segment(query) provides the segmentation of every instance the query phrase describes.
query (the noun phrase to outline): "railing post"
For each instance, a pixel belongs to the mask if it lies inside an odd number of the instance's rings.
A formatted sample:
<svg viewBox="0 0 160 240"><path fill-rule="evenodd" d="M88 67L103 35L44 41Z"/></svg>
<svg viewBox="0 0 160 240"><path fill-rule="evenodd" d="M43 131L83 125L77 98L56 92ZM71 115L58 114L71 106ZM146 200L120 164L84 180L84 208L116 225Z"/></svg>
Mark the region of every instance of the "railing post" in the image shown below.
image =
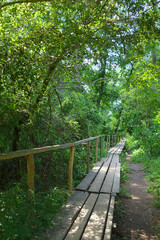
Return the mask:
<svg viewBox="0 0 160 240"><path fill-rule="evenodd" d="M100 159L102 156L102 152L103 144L102 146L103 142L103 136L101 136L100 139Z"/></svg>
<svg viewBox="0 0 160 240"><path fill-rule="evenodd" d="M28 155L26 157L27 161L27 165L28 181L28 193L30 198L33 199L34 197L34 177L35 169L34 158L33 154Z"/></svg>
<svg viewBox="0 0 160 240"><path fill-rule="evenodd" d="M107 149L111 148L110 147L110 135L107 135Z"/></svg>
<svg viewBox="0 0 160 240"><path fill-rule="evenodd" d="M89 167L90 155L90 141L88 141L87 144L87 168L86 172L88 175L89 171Z"/></svg>
<svg viewBox="0 0 160 240"><path fill-rule="evenodd" d="M112 148L113 146L113 134L112 136Z"/></svg>
<svg viewBox="0 0 160 240"><path fill-rule="evenodd" d="M98 154L98 148L99 136L96 140L96 145L95 156L95 160L97 164Z"/></svg>
<svg viewBox="0 0 160 240"><path fill-rule="evenodd" d="M71 193L72 192L73 178L73 168L74 154L75 147L73 146L71 146L70 148L70 152L69 167L69 192Z"/></svg>
<svg viewBox="0 0 160 240"><path fill-rule="evenodd" d="M108 150L108 135L106 135L107 137L105 144L105 145ZM104 139L105 141L105 138Z"/></svg>

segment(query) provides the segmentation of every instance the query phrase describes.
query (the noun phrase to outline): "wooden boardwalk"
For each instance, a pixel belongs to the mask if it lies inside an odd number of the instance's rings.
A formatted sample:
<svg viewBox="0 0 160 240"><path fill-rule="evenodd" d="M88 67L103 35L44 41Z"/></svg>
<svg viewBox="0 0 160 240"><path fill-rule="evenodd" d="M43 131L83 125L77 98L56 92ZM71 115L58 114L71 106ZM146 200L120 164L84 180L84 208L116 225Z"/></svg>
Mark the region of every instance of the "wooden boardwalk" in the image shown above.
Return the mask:
<svg viewBox="0 0 160 240"><path fill-rule="evenodd" d="M49 230L43 239L44 240L109 240L111 236L112 222L113 217L114 203L116 194L120 192L120 167L119 156L123 149L125 144L125 140L123 140L117 144L117 145L110 149L108 157L101 160L83 180L76 188L76 189L71 195L66 205L62 209L61 213L57 215L56 228Z"/></svg>

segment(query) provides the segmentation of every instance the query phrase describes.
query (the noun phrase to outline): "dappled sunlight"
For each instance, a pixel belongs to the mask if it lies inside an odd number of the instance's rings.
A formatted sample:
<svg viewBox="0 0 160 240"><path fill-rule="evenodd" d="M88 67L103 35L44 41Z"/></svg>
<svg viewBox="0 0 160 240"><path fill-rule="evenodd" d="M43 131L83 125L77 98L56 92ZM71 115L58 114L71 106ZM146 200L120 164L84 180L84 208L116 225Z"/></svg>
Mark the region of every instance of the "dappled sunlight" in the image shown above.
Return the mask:
<svg viewBox="0 0 160 240"><path fill-rule="evenodd" d="M103 225L104 227L104 222L105 220L103 215L99 215L99 214L96 210L92 215L88 224L84 233L82 237L82 240L87 239L85 240L90 239L99 240L102 233ZM95 226L95 222L97 223L98 227Z"/></svg>
<svg viewBox="0 0 160 240"><path fill-rule="evenodd" d="M135 200L141 200L141 198L136 196L132 196L132 199Z"/></svg>

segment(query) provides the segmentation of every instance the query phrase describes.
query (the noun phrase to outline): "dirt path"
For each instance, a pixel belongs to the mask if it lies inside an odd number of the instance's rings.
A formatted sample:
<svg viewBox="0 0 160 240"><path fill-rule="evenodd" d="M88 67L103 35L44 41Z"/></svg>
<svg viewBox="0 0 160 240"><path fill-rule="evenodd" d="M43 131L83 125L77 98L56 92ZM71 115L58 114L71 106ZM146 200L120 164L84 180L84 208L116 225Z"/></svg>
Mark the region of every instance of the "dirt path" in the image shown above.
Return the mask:
<svg viewBox="0 0 160 240"><path fill-rule="evenodd" d="M121 203L119 209L115 215L116 228L113 229L112 240L158 240L159 238L153 232L153 227L158 224L158 218L157 214L158 214L157 210L153 208L149 208L153 205L153 198L151 194L147 193L148 184L144 178L144 172L141 164L136 164L130 163L129 159L128 159L131 170L129 183L123 185L123 187L127 189L130 194L131 194L132 198L130 199L121 198ZM124 210L125 214L121 214Z"/></svg>

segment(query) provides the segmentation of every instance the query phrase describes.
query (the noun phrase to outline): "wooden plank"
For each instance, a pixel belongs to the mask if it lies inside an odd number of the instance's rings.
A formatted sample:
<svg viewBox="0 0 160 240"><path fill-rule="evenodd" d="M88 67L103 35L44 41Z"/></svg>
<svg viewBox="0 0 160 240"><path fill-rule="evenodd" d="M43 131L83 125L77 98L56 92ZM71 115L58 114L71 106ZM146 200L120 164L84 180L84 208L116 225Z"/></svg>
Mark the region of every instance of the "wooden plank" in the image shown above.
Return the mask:
<svg viewBox="0 0 160 240"><path fill-rule="evenodd" d="M87 223L93 208L97 199L98 195L96 194L90 194L90 195L85 203L78 216L74 222L65 239L66 240L79 240L82 234Z"/></svg>
<svg viewBox="0 0 160 240"><path fill-rule="evenodd" d="M97 138L96 141L95 155L95 161L97 164L98 156L98 148L99 138Z"/></svg>
<svg viewBox="0 0 160 240"><path fill-rule="evenodd" d="M120 191L120 168L121 164L119 163L117 163L115 174L114 179L112 191L113 194L119 193Z"/></svg>
<svg viewBox="0 0 160 240"><path fill-rule="evenodd" d="M32 155L28 155L26 156L27 162L27 174L28 186L29 196L30 198L34 198L34 177L35 171L34 156Z"/></svg>
<svg viewBox="0 0 160 240"><path fill-rule="evenodd" d="M109 153L113 153L117 150L119 149L119 144L115 145L114 147L110 148Z"/></svg>
<svg viewBox="0 0 160 240"><path fill-rule="evenodd" d="M111 238L112 225L113 217L114 206L115 198L113 195L111 198L110 206L107 219L106 224L105 232L103 240L110 240Z"/></svg>
<svg viewBox="0 0 160 240"><path fill-rule="evenodd" d="M73 145L70 149L70 153L69 166L69 192L71 193L72 192L72 188L73 176L73 168L74 154L75 148Z"/></svg>
<svg viewBox="0 0 160 240"><path fill-rule="evenodd" d="M27 155L41 153L54 150L67 148L69 147L76 146L89 141L99 138L101 136L95 136L97 137L93 137L81 140L76 142L63 144L59 145L46 146L44 147L29 149L16 151L14 152L4 153L0 155L0 160L5 160L14 158L18 157L27 156Z"/></svg>
<svg viewBox="0 0 160 240"><path fill-rule="evenodd" d="M102 187L100 191L102 193L111 193L112 188L114 179L115 172L117 163L118 163L118 155L113 155L112 161L109 169L105 179L103 183Z"/></svg>
<svg viewBox="0 0 160 240"><path fill-rule="evenodd" d="M101 135L100 140L100 160L102 156L103 146L103 137Z"/></svg>
<svg viewBox="0 0 160 240"><path fill-rule="evenodd" d="M103 161L99 162L98 162L94 168L92 170L82 181L76 188L76 190L85 191L88 189L94 179L98 173L99 170L103 164Z"/></svg>
<svg viewBox="0 0 160 240"><path fill-rule="evenodd" d="M81 192L75 191L77 192L72 193L67 202L61 209L59 213L57 214L53 224L56 224L54 228L54 226L47 230L42 238L44 240L63 240L66 235L69 228L79 214L81 208L89 195L87 192Z"/></svg>
<svg viewBox="0 0 160 240"><path fill-rule="evenodd" d="M89 173L89 169L90 155L90 142L88 140L87 145L87 166L86 173L88 174Z"/></svg>
<svg viewBox="0 0 160 240"><path fill-rule="evenodd" d="M107 213L109 204L110 196L109 194L100 194L93 211L88 223L82 236L81 240L101 240L103 233L103 231L105 223Z"/></svg>
<svg viewBox="0 0 160 240"><path fill-rule="evenodd" d="M99 193L97 192L99 192L104 179L110 163L111 161L112 156L110 155L106 163L105 161L104 163L97 175L95 179L91 185L88 191L91 192Z"/></svg>

